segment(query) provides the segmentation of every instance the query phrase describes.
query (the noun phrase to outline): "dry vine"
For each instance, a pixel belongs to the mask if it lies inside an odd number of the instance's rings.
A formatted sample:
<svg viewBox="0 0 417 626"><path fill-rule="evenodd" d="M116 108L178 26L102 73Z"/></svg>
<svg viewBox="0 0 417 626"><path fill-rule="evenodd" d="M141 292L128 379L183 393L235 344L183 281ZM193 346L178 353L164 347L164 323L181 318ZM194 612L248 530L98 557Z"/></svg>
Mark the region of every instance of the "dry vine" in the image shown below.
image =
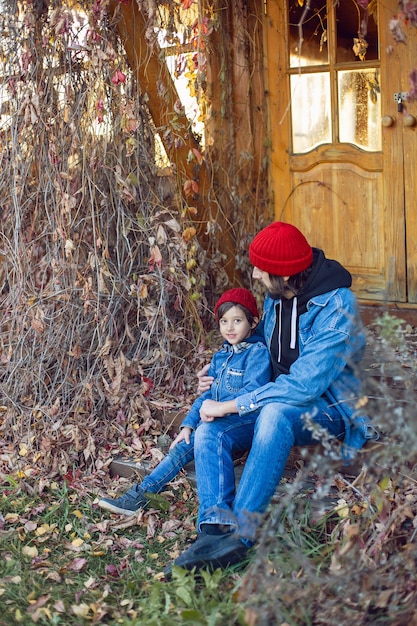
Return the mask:
<svg viewBox="0 0 417 626"><path fill-rule="evenodd" d="M133 433L140 423L151 429L154 417L148 395L162 385L175 406L185 390L184 376L190 370L200 342L202 317L208 322L203 291L205 256L172 178L160 176L155 163L155 132L146 105L100 2L86 3L83 11L76 12L57 3L27 3L20 5L9 3L2 15L3 53L2 83L0 214L0 436L4 444L12 442L21 454L40 450L45 465L92 460L94 445Z"/></svg>

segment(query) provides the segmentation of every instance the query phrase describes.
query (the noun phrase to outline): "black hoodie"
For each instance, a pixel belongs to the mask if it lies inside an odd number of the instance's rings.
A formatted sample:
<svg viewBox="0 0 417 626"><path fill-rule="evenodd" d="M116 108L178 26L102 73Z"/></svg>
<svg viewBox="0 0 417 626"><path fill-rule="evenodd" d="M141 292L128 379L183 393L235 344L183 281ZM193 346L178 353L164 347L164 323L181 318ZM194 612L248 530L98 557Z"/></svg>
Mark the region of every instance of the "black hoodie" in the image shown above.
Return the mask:
<svg viewBox="0 0 417 626"><path fill-rule="evenodd" d="M306 282L297 295L290 299L280 298L275 306L276 316L276 321L271 344L271 356L274 378L281 374L288 374L291 365L299 356L298 334L298 322L299 316L306 312L308 302L312 297L329 292L337 288L350 287L352 283L351 275L339 262L326 258L322 250L313 247L313 257L312 270Z"/></svg>

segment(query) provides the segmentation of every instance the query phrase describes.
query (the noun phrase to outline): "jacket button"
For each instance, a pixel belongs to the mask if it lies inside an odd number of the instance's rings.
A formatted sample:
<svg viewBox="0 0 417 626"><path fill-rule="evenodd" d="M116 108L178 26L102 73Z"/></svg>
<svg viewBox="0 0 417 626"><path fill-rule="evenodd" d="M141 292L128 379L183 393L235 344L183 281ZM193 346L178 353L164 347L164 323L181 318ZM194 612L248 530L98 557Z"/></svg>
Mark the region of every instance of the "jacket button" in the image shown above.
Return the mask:
<svg viewBox="0 0 417 626"><path fill-rule="evenodd" d="M250 403L249 407L252 409L255 408L255 404L254 403Z"/></svg>

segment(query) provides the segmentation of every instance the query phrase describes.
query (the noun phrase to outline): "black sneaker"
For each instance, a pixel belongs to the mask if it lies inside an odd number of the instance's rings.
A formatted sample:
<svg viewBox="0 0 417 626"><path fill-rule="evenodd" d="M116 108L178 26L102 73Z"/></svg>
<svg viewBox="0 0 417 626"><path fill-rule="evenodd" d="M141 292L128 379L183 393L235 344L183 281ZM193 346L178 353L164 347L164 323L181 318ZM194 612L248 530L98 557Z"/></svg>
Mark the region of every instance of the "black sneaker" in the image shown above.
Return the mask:
<svg viewBox="0 0 417 626"><path fill-rule="evenodd" d="M237 563L243 560L247 554L250 548L245 545L236 533L222 533L222 535L213 535L201 533L195 542L169 565L164 572L165 578L169 580L172 574L172 566L177 566L187 570L194 570L197 572L201 569L206 569L213 570L217 568L223 568Z"/></svg>
<svg viewBox="0 0 417 626"><path fill-rule="evenodd" d="M116 499L103 498L97 503L101 508L114 513L129 516L134 514L141 508L145 508L149 502L145 495L145 492L135 485L128 490L125 494Z"/></svg>

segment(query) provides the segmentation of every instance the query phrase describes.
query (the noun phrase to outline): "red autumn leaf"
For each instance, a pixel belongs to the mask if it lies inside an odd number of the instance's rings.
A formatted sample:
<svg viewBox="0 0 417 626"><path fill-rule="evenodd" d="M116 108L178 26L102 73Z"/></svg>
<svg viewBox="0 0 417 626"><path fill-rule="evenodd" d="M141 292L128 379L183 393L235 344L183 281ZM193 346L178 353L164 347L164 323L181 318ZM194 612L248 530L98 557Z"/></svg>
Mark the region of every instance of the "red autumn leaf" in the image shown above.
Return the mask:
<svg viewBox="0 0 417 626"><path fill-rule="evenodd" d="M188 179L184 184L183 188L186 196L194 194L196 194L199 192L199 188L198 183L194 180Z"/></svg>
<svg viewBox="0 0 417 626"><path fill-rule="evenodd" d="M153 381L149 378L145 377L142 377L142 380L144 388L144 394L145 396L149 396L149 395L152 390L154 386L154 385Z"/></svg>
<svg viewBox="0 0 417 626"><path fill-rule="evenodd" d="M122 72L120 70L116 70L116 71L111 80L113 84L118 85L116 84L125 83L126 81L126 75Z"/></svg>
<svg viewBox="0 0 417 626"><path fill-rule="evenodd" d="M74 471L70 470L63 476L64 480L70 484L71 484L80 480L82 476L82 471L78 469Z"/></svg>
<svg viewBox="0 0 417 626"><path fill-rule="evenodd" d="M105 571L107 572L105 573L113 577L119 577L119 573L118 568L113 564L109 564L111 565L106 565Z"/></svg>
<svg viewBox="0 0 417 626"><path fill-rule="evenodd" d="M199 165L201 165L204 159L203 155L201 153L198 149L194 148L192 148L192 151Z"/></svg>
<svg viewBox="0 0 417 626"><path fill-rule="evenodd" d="M153 270L156 266L161 267L162 261L162 256L160 250L158 246L155 245L151 247L149 262L150 269Z"/></svg>

